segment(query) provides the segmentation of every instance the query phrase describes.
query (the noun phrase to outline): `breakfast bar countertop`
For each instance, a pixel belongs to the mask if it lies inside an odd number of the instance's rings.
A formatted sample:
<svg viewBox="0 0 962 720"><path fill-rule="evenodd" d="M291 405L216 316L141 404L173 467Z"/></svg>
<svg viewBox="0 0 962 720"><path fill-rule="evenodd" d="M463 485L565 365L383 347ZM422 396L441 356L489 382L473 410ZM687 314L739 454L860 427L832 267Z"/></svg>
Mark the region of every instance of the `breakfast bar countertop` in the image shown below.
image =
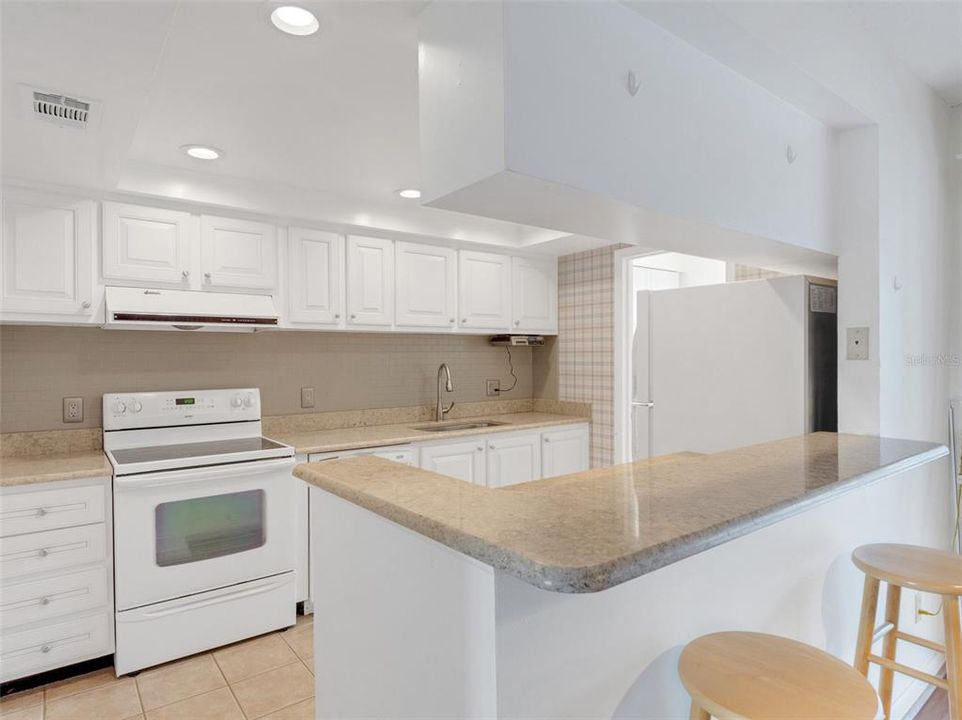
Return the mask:
<svg viewBox="0 0 962 720"><path fill-rule="evenodd" d="M293 474L309 483L540 588L556 592L581 593L602 591L796 514L840 494L943 457L948 449L935 443L845 434L815 433L707 455L682 453L501 488L486 488L372 456L298 465Z"/></svg>

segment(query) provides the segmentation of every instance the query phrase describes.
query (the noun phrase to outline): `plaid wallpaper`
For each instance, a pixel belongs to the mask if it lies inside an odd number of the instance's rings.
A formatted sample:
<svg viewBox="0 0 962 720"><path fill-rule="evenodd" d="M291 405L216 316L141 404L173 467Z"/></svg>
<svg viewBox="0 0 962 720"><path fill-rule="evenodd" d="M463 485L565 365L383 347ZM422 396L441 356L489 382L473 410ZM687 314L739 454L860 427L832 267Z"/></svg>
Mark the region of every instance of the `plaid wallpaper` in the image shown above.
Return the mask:
<svg viewBox="0 0 962 720"><path fill-rule="evenodd" d="M559 278L558 395L560 400L592 403L591 466L596 467L612 464L613 458L613 334L614 314L613 291L613 253L620 245L559 257Z"/></svg>

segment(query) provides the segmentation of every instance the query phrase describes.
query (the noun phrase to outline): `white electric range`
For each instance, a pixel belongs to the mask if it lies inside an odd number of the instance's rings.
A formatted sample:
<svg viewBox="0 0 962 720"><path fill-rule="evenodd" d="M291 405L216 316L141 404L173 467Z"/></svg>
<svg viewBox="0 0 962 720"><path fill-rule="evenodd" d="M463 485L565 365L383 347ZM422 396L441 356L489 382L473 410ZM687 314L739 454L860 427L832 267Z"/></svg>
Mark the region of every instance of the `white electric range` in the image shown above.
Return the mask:
<svg viewBox="0 0 962 720"><path fill-rule="evenodd" d="M295 485L291 472L295 463L293 448L262 437L259 390L253 389L106 394L103 398L104 449L113 467L116 636L115 665L117 676L294 624L296 612L294 566L293 508Z"/></svg>

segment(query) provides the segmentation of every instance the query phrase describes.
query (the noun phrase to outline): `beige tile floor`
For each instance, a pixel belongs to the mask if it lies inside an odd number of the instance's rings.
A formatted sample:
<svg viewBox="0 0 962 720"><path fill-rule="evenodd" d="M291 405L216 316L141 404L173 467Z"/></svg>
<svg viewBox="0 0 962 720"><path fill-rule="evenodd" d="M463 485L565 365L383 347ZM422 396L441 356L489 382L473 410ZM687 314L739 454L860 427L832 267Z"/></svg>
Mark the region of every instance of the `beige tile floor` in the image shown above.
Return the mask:
<svg viewBox="0 0 962 720"><path fill-rule="evenodd" d="M305 720L314 718L314 696L312 618L299 616L297 626L143 671L135 677L115 678L112 667L0 698L0 719L5 720L204 720Z"/></svg>

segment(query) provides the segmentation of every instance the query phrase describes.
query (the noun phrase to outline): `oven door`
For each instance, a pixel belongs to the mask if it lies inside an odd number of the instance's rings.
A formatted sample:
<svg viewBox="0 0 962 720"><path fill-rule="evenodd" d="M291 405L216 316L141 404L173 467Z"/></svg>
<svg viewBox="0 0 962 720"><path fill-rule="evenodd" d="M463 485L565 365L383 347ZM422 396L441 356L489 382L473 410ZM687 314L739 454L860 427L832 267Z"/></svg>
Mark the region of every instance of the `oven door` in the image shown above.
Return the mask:
<svg viewBox="0 0 962 720"><path fill-rule="evenodd" d="M292 518L294 498L293 457L203 468L114 477L114 537L117 610L124 610L293 570L294 546Z"/></svg>

